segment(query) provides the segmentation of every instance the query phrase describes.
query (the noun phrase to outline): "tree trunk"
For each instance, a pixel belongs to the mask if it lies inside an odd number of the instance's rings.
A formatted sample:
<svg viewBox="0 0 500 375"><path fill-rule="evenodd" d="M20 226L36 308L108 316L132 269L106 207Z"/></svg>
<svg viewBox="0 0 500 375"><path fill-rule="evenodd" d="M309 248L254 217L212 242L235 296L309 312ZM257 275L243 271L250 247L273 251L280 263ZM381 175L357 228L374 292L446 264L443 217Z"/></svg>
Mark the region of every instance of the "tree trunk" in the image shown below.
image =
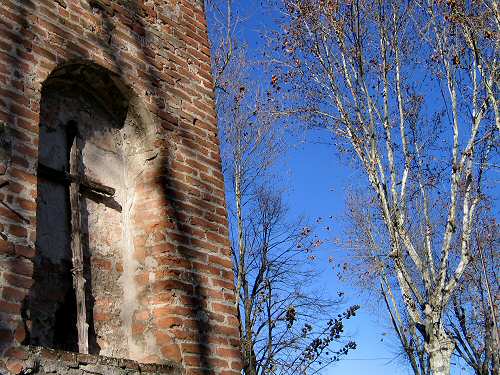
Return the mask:
<svg viewBox="0 0 500 375"><path fill-rule="evenodd" d="M242 203L241 180L241 173L239 163L234 162L236 163L235 170L235 192L237 215L238 237L238 247L239 257L237 267L237 284L235 290L235 305L238 310L240 308L241 290L245 277L246 279L245 260L245 246L243 228L244 227L243 220Z"/></svg>
<svg viewBox="0 0 500 375"><path fill-rule="evenodd" d="M426 350L429 354L431 374L434 375L449 375L451 366L451 357L454 350L454 343L441 328L440 331L430 336L430 342L426 344Z"/></svg>
<svg viewBox="0 0 500 375"><path fill-rule="evenodd" d="M257 375L256 366L256 358L254 350L252 318L251 314L252 312L252 301L247 297L244 302L245 310L245 327L246 325L245 350L246 363L245 370L245 375Z"/></svg>

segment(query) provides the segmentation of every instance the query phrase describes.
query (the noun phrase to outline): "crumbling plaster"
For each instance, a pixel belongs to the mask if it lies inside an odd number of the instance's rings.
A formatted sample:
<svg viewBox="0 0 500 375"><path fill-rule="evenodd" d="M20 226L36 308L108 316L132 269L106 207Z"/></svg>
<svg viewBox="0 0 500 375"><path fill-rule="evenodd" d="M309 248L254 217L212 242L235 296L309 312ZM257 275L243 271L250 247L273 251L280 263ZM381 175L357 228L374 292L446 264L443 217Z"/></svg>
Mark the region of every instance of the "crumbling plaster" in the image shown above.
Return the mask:
<svg viewBox="0 0 500 375"><path fill-rule="evenodd" d="M85 271L87 282L87 312L91 333L91 353L121 358L142 358L145 353L155 352L155 340L151 334L139 340L133 336L133 316L140 308L140 292L135 279L141 267L135 258L134 249L135 230L132 218L134 213L135 187L147 163L155 157L151 142L154 125L136 98L127 98L130 92L121 92L111 77L92 66L74 65L57 70L47 81L42 96L42 115L40 131L39 161L50 167L68 171L65 127L76 124L79 135L83 140L82 157L84 175L116 190L113 200L120 206L111 206L87 194L82 197L82 228L84 240L84 255L87 259L88 267ZM35 322L31 343L54 348L53 319L61 301L54 301L45 295L59 289L64 291L61 299L71 286L66 275L71 265L70 232L66 187L52 182L42 181L39 185L39 202L37 215L40 219L37 238L39 277L31 294L34 312L27 311ZM57 265L52 273L46 273L49 264Z"/></svg>

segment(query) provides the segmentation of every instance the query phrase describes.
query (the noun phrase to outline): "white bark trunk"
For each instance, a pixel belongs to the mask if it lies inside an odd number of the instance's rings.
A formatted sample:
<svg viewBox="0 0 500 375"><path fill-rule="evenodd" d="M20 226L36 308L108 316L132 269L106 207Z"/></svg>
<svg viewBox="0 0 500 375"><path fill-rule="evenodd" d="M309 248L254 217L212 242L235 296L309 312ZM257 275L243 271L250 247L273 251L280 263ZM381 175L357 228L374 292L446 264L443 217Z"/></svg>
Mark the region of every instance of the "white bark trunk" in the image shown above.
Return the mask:
<svg viewBox="0 0 500 375"><path fill-rule="evenodd" d="M454 343L448 336L445 332L442 331L431 337L431 342L426 344L426 350L429 354L430 360L430 367L432 375L449 375L451 366L451 357L454 350Z"/></svg>

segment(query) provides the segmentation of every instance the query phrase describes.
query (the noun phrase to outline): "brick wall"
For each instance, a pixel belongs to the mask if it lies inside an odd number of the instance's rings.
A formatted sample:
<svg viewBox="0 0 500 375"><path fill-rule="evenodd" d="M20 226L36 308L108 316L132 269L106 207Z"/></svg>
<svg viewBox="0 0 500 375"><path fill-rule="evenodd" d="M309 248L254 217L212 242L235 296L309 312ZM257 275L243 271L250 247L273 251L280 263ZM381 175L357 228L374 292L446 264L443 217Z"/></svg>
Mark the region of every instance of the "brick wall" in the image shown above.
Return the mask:
<svg viewBox="0 0 500 375"><path fill-rule="evenodd" d="M93 266L118 275L123 290L125 277L132 286L134 309L128 312L129 325L124 328L132 338L123 357L145 363L178 362L187 374L240 374L238 330L233 301L232 270L213 96L208 39L202 1L182 0L1 0L0 6L0 184L10 182L0 189L0 330L1 366L12 373L19 373L30 357L25 345L30 329L23 312L33 284L37 218L37 170L39 143L40 106L43 83L66 66L94 66L106 71L119 88L128 95L130 102L149 134L144 155L149 155L140 177L134 181L130 225L132 266L125 270L119 259L94 261ZM112 310L102 304L93 308L94 321L113 319Z"/></svg>

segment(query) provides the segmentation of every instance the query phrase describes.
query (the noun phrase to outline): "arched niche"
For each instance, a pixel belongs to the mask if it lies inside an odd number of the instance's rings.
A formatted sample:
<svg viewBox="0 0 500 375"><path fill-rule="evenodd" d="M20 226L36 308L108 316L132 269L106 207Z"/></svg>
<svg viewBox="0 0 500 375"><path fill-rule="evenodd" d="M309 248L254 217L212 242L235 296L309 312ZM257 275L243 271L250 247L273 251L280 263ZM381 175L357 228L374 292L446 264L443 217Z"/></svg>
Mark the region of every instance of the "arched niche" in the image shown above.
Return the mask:
<svg viewBox="0 0 500 375"><path fill-rule="evenodd" d="M135 346L132 336L132 316L137 308L137 296L134 278L138 266L133 257L134 228L131 219L134 207L135 185L141 173L141 164L151 153L153 129L148 114L130 89L113 73L93 63L70 63L56 69L43 84L40 109L37 203L37 223L36 256L34 260L34 284L24 305L23 313L28 333L25 344L69 351L82 351L82 340L86 343L89 353L125 358L130 358ZM87 338L82 335L82 322L87 325Z"/></svg>

